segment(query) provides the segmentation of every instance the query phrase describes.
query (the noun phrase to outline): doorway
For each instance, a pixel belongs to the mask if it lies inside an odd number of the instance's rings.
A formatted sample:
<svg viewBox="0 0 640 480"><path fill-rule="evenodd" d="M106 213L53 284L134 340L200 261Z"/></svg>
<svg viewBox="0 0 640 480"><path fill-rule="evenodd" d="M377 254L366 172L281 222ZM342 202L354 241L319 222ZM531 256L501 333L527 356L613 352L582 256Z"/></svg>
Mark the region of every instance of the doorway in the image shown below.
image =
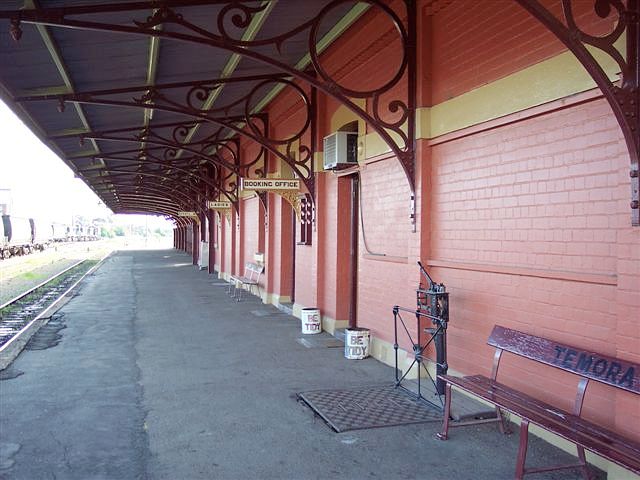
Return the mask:
<svg viewBox="0 0 640 480"><path fill-rule="evenodd" d="M350 281L349 282L349 328L353 328L357 327L358 299L359 242L359 213L360 191L360 178L358 172L349 177L351 190L350 193L350 239L349 262Z"/></svg>

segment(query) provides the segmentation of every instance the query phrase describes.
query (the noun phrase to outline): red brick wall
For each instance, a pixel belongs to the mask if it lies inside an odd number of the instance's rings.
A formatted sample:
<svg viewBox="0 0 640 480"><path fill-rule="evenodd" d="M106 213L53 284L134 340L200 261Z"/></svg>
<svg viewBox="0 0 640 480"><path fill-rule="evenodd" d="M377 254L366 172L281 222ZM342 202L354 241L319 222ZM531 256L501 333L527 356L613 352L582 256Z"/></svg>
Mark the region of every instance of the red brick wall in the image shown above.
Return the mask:
<svg viewBox="0 0 640 480"><path fill-rule="evenodd" d="M396 161L392 160L367 165L361 172L362 219L364 223L364 230L360 227L360 254L358 275L359 279L358 292L358 325L371 329L372 335L390 342L393 341L392 318L392 309L394 305L412 307L415 303L415 292L418 282L418 268L409 257L411 244L419 242L419 234L412 232L409 216L410 192L404 173ZM370 253L365 249L364 236L367 242Z"/></svg>
<svg viewBox="0 0 640 480"><path fill-rule="evenodd" d="M259 235L258 231L259 227L259 208L260 210L259 201L257 197L249 198L242 200L243 208L243 214L241 218L241 227L242 261L241 261L243 270L245 262L254 262L254 253L259 252Z"/></svg>
<svg viewBox="0 0 640 480"><path fill-rule="evenodd" d="M566 50L559 40L515 2L505 0L497 1L456 0L435 14L430 23L432 30L432 102L437 104L549 58ZM578 24L591 34L599 35L610 30L611 20L602 20L593 13L593 2L575 1L572 3ZM559 1L549 0L542 2L559 18L563 18ZM423 9L423 14L428 12L428 6Z"/></svg>
<svg viewBox="0 0 640 480"><path fill-rule="evenodd" d="M312 245L296 245L295 262L295 303L307 307L317 307L317 275L316 250L314 246L317 241L317 235L314 236Z"/></svg>
<svg viewBox="0 0 640 480"><path fill-rule="evenodd" d="M280 296L291 296L293 256L292 255L293 244L292 237L292 221L291 223L292 210L288 203L281 197L270 193L268 202L270 207L269 224L269 237L272 238L271 243L266 246L267 253L266 269L272 283L269 288L269 291Z"/></svg>
<svg viewBox="0 0 640 480"><path fill-rule="evenodd" d="M223 229L223 234L221 240L223 246L222 250L223 260L223 272L230 274L236 273L235 264L234 266L237 249L235 240L236 236L235 234L236 230L235 223L236 215L234 212L229 220L225 218L221 221L225 222Z"/></svg>
<svg viewBox="0 0 640 480"><path fill-rule="evenodd" d="M431 260L436 278L444 282L451 293L451 324L449 330L449 363L453 369L466 373L489 373L491 351L484 343L493 325L497 323L585 348L638 360L639 265L637 250L638 232L628 227L628 158L620 130L606 102L600 99L432 147L431 236ZM531 362L507 358L504 373L510 384L534 393L543 389L553 403L570 407L575 381ZM585 408L589 416L607 424L616 420L616 415L628 415L626 395L618 409L611 409L612 389L592 386Z"/></svg>
<svg viewBox="0 0 640 480"><path fill-rule="evenodd" d="M323 174L321 180L318 193L321 200L317 242L319 253L319 295L318 302L322 309L323 314L337 320L348 320L349 315L350 275L349 261L350 255L350 177L339 178L331 174Z"/></svg>
<svg viewBox="0 0 640 480"><path fill-rule="evenodd" d="M615 120L605 102L595 102L554 113L543 117L434 147L433 182L434 204L433 219L437 222L438 234L433 237L432 249L436 258L495 263L547 269L563 269L577 272L615 274L616 220L610 214L617 209L614 188L619 181L616 170L621 154Z"/></svg>
<svg viewBox="0 0 640 480"><path fill-rule="evenodd" d="M193 251L193 230L191 225L187 225L189 226L185 227L186 233L186 247L185 251L191 254Z"/></svg>
<svg viewBox="0 0 640 480"><path fill-rule="evenodd" d="M223 222L225 222L224 215L216 212L214 215L215 223L215 232L214 236L215 248L215 262L216 270L220 273L225 272L224 267L222 263L224 243Z"/></svg>

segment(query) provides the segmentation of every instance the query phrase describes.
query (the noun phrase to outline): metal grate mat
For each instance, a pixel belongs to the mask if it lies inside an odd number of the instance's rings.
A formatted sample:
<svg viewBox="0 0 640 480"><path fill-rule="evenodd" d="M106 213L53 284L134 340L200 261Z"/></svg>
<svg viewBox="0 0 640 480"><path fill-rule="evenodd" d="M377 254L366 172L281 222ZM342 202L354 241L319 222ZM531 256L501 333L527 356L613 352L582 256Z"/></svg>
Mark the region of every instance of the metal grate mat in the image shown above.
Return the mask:
<svg viewBox="0 0 640 480"><path fill-rule="evenodd" d="M353 430L442 421L442 411L424 401L418 401L404 390L390 385L379 385L350 389L309 391L301 393L297 396L319 415L338 433Z"/></svg>

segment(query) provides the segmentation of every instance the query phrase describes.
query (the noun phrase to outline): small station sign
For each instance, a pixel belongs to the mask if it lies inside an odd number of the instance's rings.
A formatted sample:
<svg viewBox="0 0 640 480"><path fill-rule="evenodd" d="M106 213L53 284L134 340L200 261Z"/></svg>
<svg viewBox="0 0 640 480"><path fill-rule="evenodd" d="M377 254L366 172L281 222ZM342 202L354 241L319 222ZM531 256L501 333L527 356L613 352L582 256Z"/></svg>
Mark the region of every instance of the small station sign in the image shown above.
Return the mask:
<svg viewBox="0 0 640 480"><path fill-rule="evenodd" d="M206 206L210 209L217 210L222 210L229 209L232 207L231 202L225 201L208 201Z"/></svg>
<svg viewBox="0 0 640 480"><path fill-rule="evenodd" d="M198 216L196 212L194 211L181 211L177 212L178 217L193 217L198 218Z"/></svg>
<svg viewBox="0 0 640 480"><path fill-rule="evenodd" d="M270 178L258 179L254 179L242 178L241 183L241 190L262 191L300 191L300 179L294 179Z"/></svg>

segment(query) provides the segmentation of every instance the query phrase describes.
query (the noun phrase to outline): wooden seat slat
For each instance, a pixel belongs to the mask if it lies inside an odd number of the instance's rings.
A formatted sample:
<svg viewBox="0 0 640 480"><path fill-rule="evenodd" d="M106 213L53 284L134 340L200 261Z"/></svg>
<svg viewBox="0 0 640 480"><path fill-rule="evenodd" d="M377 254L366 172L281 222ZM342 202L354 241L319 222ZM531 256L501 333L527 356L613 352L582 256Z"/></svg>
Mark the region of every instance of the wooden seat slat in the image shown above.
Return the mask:
<svg viewBox="0 0 640 480"><path fill-rule="evenodd" d="M515 415L526 418L533 423L551 431L566 439L593 451L610 460L635 472L640 474L640 445L602 427L542 401L481 375L467 377L440 376L446 381L466 391L486 400Z"/></svg>

